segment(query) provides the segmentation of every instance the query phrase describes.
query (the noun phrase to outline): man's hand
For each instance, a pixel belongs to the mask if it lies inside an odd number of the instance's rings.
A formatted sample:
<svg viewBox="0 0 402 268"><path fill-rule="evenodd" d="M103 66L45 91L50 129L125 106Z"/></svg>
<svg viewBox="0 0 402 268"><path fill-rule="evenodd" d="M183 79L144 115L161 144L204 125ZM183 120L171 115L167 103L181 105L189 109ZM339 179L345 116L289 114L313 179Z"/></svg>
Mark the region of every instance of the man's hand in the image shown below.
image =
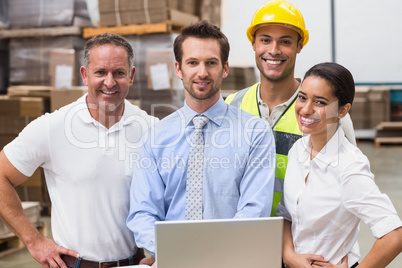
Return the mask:
<svg viewBox="0 0 402 268"><path fill-rule="evenodd" d="M148 257L146 257L141 260L139 264L146 265L154 267L156 267L155 258L152 256Z"/></svg>
<svg viewBox="0 0 402 268"><path fill-rule="evenodd" d="M67 268L67 266L61 259L60 255L70 255L74 257L79 258L79 253L69 249L64 248L58 245L51 239L41 236L34 241L31 245L26 245L29 251L33 258L41 264L44 268L57 267L63 268Z"/></svg>

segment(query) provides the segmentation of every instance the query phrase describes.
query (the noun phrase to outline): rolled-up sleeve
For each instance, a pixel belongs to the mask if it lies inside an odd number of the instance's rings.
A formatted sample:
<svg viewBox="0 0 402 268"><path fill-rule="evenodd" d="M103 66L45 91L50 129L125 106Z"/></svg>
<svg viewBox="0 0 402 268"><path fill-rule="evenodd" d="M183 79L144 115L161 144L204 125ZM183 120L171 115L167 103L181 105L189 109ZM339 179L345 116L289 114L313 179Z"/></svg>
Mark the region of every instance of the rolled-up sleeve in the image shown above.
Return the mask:
<svg viewBox="0 0 402 268"><path fill-rule="evenodd" d="M378 239L386 234L399 227L402 226L402 223L391 201L387 195L381 192L374 180L374 176L370 171L368 161L358 161L344 169L346 172L343 176L342 193L342 197L344 201L345 208L365 222L369 227L374 237Z"/></svg>

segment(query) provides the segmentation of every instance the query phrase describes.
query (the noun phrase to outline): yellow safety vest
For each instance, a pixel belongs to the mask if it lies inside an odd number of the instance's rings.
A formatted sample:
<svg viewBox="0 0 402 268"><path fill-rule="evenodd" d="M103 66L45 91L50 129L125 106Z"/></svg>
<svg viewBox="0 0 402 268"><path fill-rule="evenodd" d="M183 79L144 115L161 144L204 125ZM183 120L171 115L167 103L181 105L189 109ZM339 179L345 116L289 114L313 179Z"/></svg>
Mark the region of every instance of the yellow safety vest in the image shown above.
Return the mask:
<svg viewBox="0 0 402 268"><path fill-rule="evenodd" d="M275 140L276 150L276 157L275 180L273 203L271 214L271 216L276 216L276 209L282 197L284 180L288 159L288 153L293 144L303 135L299 129L297 119L295 113L295 98L291 104L272 127ZM261 118L258 102L257 93L257 89L260 83L257 83L252 86L229 96L224 100L229 104Z"/></svg>

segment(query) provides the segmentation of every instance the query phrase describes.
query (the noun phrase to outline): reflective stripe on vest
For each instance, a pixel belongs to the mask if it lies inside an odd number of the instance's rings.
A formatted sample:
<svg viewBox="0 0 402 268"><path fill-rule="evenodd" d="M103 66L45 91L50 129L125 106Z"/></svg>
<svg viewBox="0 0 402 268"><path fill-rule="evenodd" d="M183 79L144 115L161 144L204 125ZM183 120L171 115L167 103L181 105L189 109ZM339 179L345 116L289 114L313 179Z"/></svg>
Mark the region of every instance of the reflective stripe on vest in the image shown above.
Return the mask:
<svg viewBox="0 0 402 268"><path fill-rule="evenodd" d="M293 144L300 138L302 137L302 133L298 127L297 119L295 115L295 99L285 112L281 116L272 128L273 128L273 134L275 139L276 151L276 157L275 180L273 204L271 214L271 216L276 216L276 209L282 197L284 180L288 159L288 153ZM227 97L226 102L245 111L257 116L261 117L258 106L257 95L257 90L259 83L258 83L248 88L244 89L236 93L236 95Z"/></svg>

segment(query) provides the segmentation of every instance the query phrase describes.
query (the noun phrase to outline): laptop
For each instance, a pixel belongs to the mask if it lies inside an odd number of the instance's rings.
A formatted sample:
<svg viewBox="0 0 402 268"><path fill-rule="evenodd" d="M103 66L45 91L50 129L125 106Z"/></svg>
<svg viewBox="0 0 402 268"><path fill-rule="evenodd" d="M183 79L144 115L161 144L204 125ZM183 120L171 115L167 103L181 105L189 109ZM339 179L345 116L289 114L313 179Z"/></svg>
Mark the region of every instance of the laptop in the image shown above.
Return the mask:
<svg viewBox="0 0 402 268"><path fill-rule="evenodd" d="M282 260L283 217L268 217L266 218L229 219L190 221L166 221L156 222L155 226L156 238L156 262L157 268L240 268L258 267L281 268Z"/></svg>

